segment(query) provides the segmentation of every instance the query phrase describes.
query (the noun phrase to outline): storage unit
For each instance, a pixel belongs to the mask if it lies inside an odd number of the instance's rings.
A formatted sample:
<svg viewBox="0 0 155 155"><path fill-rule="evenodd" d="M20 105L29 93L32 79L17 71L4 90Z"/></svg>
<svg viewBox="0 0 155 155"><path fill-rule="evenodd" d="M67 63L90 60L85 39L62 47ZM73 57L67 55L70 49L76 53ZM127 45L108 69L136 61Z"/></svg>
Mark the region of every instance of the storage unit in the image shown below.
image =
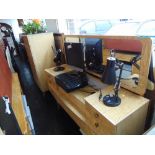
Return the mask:
<svg viewBox="0 0 155 155"><path fill-rule="evenodd" d="M98 100L99 92L96 93L85 98L86 104L87 116L87 120L89 125L96 133L97 134L121 134L125 135L132 134L143 134L144 130L147 111L149 103L149 100L141 96L139 96L122 88L120 89L119 95L121 99L121 103L119 106L113 107L109 107L103 104L103 102ZM102 91L103 95L104 96L113 92L113 87L110 86L108 87Z"/></svg>
<svg viewBox="0 0 155 155"><path fill-rule="evenodd" d="M70 66L64 64L65 70L59 72L55 72L52 68L45 70L49 89L51 93L62 107L78 125L85 134L103 134L107 135L114 134L128 134L126 135L133 134L143 134L144 130L145 123L147 111L148 110L149 100L141 96L137 95L122 88L119 93L122 100L120 105L116 107L108 107L103 104L103 102L99 101L99 91L93 94L87 92L86 90L89 90L89 86L83 87L85 88L78 89L69 93L65 92L55 81L55 76L71 70ZM108 86L102 90L103 92L103 96L113 92L113 86ZM98 78L94 79L94 84L100 81Z"/></svg>
<svg viewBox="0 0 155 155"><path fill-rule="evenodd" d="M35 80L42 92L48 91L47 90L47 86L45 78L44 69L49 68L55 66L55 64L53 60L54 59L54 55L55 45L54 40L53 33L41 33L39 34L25 35L23 36L24 44L28 58L28 60L30 64L33 75L33 76Z"/></svg>

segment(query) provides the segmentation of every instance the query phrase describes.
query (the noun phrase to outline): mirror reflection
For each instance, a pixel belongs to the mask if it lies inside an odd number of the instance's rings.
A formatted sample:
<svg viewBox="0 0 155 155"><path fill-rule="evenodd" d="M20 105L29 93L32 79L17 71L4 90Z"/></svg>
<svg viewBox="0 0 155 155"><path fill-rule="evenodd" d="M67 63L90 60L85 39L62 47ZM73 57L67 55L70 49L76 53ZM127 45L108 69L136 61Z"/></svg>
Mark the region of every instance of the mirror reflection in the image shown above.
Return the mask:
<svg viewBox="0 0 155 155"><path fill-rule="evenodd" d="M143 95L145 92L147 83L149 60L150 60L151 42L150 38L131 37L127 36L95 36L67 36L65 39L66 42L75 42L82 43L83 47L84 59L84 68L86 72L97 77L101 79L104 84L106 84L103 79L104 72L106 67L107 67L107 61L110 56L111 58L111 51L113 51L113 56L116 60L116 63L123 63L123 66L121 76L121 82L120 86L138 94ZM116 81L117 81L120 74L120 69L117 65L115 68L116 76ZM112 75L108 77L111 79ZM112 85L114 84L113 82Z"/></svg>
<svg viewBox="0 0 155 155"><path fill-rule="evenodd" d="M141 54L137 53L131 54L133 53L127 52L129 53L125 52L123 53L118 51L117 52L119 56L118 57L116 53L116 59L119 61L124 63L122 72L121 81L127 84L128 84L133 87L137 87L139 82L140 68ZM118 75L119 74L119 70L120 69L116 70L116 74ZM126 57L126 60L122 59L122 55Z"/></svg>
<svg viewBox="0 0 155 155"><path fill-rule="evenodd" d="M107 64L107 58L111 56L111 51L113 51L116 62L123 63L123 67L121 79L121 83L123 83L132 87L137 87L139 82L140 67L141 59L141 47L140 42L135 42L138 44L134 44L134 47L130 46L133 42L129 40L125 42L124 41L125 45L121 44L122 40L118 39L119 40L115 41L112 39L91 38L85 38L80 41L82 41L84 45L85 57L85 63L87 72L94 74L99 77L102 77L102 75L104 71ZM118 78L120 70L116 65L116 77Z"/></svg>
<svg viewBox="0 0 155 155"><path fill-rule="evenodd" d="M104 38L103 41L104 41L103 52L103 64L106 65L107 63L107 57L109 57L112 50L114 54L115 59L116 57L116 62L122 63L124 64L123 66L121 78L121 86L123 85L129 86L132 88L134 88L138 86L140 77L140 70L142 46L140 41L139 40L129 39L122 39L116 38L118 39L110 38ZM118 78L120 71L120 69L116 67L116 77Z"/></svg>

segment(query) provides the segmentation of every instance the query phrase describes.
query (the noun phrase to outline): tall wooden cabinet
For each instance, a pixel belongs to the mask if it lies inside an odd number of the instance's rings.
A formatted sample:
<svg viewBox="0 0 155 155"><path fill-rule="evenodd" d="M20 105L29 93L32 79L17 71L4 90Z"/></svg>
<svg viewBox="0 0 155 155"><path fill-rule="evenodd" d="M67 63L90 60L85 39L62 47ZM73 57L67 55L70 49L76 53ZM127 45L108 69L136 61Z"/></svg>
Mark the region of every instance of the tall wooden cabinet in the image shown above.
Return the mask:
<svg viewBox="0 0 155 155"><path fill-rule="evenodd" d="M25 35L23 36L24 46L25 46L28 59L28 60L30 64L33 75L34 78L41 91L43 92L47 91L47 86L45 78L44 70L47 68L49 68L55 66L55 64L53 60L54 59L54 55L55 45L54 40L53 33L39 33L41 34L37 34Z"/></svg>

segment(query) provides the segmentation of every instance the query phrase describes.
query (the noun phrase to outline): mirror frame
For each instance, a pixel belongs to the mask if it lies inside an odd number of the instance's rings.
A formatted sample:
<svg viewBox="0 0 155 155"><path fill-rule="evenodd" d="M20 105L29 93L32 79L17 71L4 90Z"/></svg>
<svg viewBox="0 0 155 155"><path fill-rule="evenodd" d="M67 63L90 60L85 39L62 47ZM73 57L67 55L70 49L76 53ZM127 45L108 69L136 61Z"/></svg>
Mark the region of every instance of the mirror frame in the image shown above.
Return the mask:
<svg viewBox="0 0 155 155"><path fill-rule="evenodd" d="M104 39L118 39L133 40L140 41L142 46L141 56L142 56L140 63L139 78L139 82L137 86L138 87L133 87L133 86L128 83L130 82L121 81L121 87L133 92L142 96L144 95L146 90L148 79L149 70L151 55L152 44L152 40L150 38L146 37L127 36L113 36L95 35L64 35L64 41L67 38L73 39L74 40L78 38L80 39L89 38L98 38L103 39L103 43L104 41Z"/></svg>

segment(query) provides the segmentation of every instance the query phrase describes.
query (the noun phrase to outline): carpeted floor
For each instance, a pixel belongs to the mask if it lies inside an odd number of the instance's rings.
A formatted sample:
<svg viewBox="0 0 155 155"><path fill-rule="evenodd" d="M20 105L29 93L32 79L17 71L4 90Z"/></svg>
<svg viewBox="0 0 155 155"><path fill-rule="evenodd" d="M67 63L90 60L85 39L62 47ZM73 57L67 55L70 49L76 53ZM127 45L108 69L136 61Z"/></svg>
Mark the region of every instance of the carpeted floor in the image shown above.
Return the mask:
<svg viewBox="0 0 155 155"><path fill-rule="evenodd" d="M41 135L77 135L81 134L79 130L79 128L75 123L68 115L58 104L52 95L48 92L47 92L43 94L38 87L35 82L33 78L31 70L29 65L25 57L17 56L16 55L15 61L17 66L17 70L19 75L19 77L23 91L26 96L27 101L30 108L33 121L36 134Z"/></svg>

